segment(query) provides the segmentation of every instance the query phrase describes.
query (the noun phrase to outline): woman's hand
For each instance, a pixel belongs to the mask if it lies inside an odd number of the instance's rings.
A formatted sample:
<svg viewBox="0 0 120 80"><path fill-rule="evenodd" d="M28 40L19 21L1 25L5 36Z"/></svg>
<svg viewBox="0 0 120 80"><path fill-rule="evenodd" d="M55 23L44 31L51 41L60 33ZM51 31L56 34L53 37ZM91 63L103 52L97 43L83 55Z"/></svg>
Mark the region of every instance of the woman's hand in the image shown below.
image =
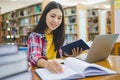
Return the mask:
<svg viewBox="0 0 120 80"><path fill-rule="evenodd" d="M71 55L68 55L71 53L64 53L63 56L66 57L75 57L81 54L83 50L82 51L82 47L81 50L78 46L77 48L73 48L72 51Z"/></svg>
<svg viewBox="0 0 120 80"><path fill-rule="evenodd" d="M82 52L82 47L81 50L78 46L77 48L73 48L72 51L72 55L70 55L68 56L74 57L80 55Z"/></svg>
<svg viewBox="0 0 120 80"><path fill-rule="evenodd" d="M63 71L62 67L57 61L53 60L52 61L48 61L45 67L46 68L51 72L56 73L62 73Z"/></svg>
<svg viewBox="0 0 120 80"><path fill-rule="evenodd" d="M47 69L51 72L56 73L62 73L63 71L62 66L61 66L59 62L58 64L58 62L54 60L49 60L51 61L43 59L39 59L37 63L38 68L39 67L43 67Z"/></svg>

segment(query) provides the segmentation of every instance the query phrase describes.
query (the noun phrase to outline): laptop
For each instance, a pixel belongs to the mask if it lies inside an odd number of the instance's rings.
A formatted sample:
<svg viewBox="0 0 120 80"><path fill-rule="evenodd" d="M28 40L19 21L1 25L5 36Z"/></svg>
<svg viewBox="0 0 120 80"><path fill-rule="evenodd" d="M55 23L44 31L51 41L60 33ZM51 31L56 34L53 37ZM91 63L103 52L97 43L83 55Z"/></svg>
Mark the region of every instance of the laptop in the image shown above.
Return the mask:
<svg viewBox="0 0 120 80"><path fill-rule="evenodd" d="M104 35L96 35L94 39L90 49L89 50L87 54L81 54L78 56L76 57L79 59L86 61L90 63L93 63L99 61L104 60L108 57L111 52L115 42L116 42L117 38L118 38L119 34L108 34Z"/></svg>

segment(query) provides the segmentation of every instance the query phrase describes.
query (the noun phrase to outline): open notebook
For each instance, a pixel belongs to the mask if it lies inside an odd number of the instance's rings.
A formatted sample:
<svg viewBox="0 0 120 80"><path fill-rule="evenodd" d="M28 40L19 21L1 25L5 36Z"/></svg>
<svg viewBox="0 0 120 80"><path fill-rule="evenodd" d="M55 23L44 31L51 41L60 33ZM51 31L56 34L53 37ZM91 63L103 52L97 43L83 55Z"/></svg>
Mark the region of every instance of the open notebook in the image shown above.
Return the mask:
<svg viewBox="0 0 120 80"><path fill-rule="evenodd" d="M90 48L88 53L86 54L81 54L78 56L76 57L79 59L81 59L88 62L92 62L91 63L99 61L104 60L108 57L112 50L115 42L117 39L119 35L120 34L108 34L106 35L96 35L91 46L91 48Z"/></svg>
<svg viewBox="0 0 120 80"><path fill-rule="evenodd" d="M83 78L91 76L97 76L104 75L113 74L117 74L117 72L106 68L93 63L88 63L84 61L80 60L77 59L72 57L69 57L64 60L64 65L61 64L63 69L63 73L58 73L56 74L49 71L45 68L39 68L35 70L36 74L43 80L72 80L70 79L76 80L78 78Z"/></svg>

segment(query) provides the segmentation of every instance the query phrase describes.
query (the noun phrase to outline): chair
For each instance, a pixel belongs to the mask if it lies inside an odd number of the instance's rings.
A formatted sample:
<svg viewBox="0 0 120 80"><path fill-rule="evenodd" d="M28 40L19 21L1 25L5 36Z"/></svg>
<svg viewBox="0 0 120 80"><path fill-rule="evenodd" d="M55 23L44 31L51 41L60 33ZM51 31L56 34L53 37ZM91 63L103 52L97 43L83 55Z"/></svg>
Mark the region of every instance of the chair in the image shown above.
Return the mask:
<svg viewBox="0 0 120 80"><path fill-rule="evenodd" d="M114 45L112 52L111 50L111 55L120 55L120 42L116 42Z"/></svg>

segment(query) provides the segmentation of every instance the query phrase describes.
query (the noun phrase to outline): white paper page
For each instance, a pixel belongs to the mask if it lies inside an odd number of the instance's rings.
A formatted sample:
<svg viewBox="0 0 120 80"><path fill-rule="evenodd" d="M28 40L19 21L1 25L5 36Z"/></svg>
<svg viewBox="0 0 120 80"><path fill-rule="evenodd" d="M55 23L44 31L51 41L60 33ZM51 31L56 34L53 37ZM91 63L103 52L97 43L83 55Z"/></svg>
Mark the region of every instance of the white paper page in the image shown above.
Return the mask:
<svg viewBox="0 0 120 80"><path fill-rule="evenodd" d="M88 76L94 76L92 75L96 76L94 75L101 75L110 74L114 74L118 73L114 71L109 69L96 64L91 64L91 66L85 70L85 75Z"/></svg>
<svg viewBox="0 0 120 80"><path fill-rule="evenodd" d="M44 68L37 69L35 70L40 77L44 80L58 80L65 79L69 79L82 78L82 76L78 73L67 67L63 65L62 65L64 72L62 73L57 73L59 74L52 73L46 69Z"/></svg>
<svg viewBox="0 0 120 80"><path fill-rule="evenodd" d="M54 60L59 63L64 63L64 59L51 59L47 61L53 61Z"/></svg>
<svg viewBox="0 0 120 80"><path fill-rule="evenodd" d="M86 43L90 48L92 45L93 41L89 41Z"/></svg>
<svg viewBox="0 0 120 80"><path fill-rule="evenodd" d="M93 63L88 63L74 58L70 57L66 59L64 63L65 65L70 67L72 69L80 73L81 75L88 76L102 75L107 74L113 74L118 73L114 71L106 68Z"/></svg>
<svg viewBox="0 0 120 80"><path fill-rule="evenodd" d="M81 74L83 74L84 70L92 64L85 62L81 60L79 60L75 58L69 57L70 58L66 58L64 62L65 65L78 72Z"/></svg>
<svg viewBox="0 0 120 80"><path fill-rule="evenodd" d="M88 53L84 53L82 54L81 54L75 57L76 58L82 60L84 60L85 61L87 57Z"/></svg>

